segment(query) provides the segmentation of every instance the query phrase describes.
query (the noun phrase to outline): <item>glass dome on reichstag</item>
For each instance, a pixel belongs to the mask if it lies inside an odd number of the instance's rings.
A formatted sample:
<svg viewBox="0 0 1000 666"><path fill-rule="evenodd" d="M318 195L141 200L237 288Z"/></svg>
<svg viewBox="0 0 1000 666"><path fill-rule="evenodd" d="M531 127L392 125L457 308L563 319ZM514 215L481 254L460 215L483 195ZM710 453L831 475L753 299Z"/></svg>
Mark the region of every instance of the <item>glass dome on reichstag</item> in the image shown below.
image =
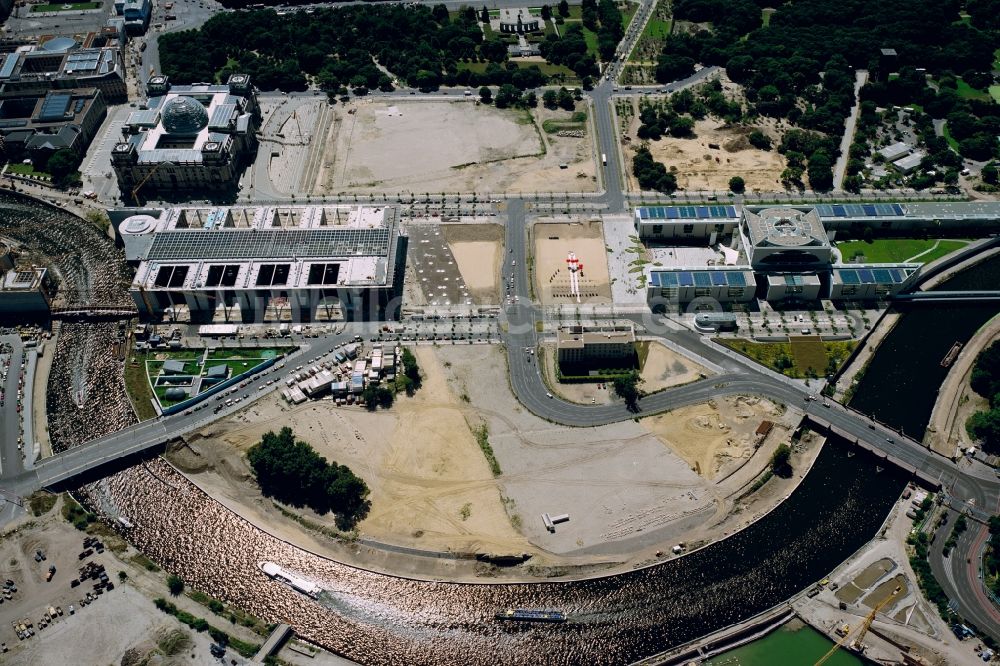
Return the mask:
<svg viewBox="0 0 1000 666"><path fill-rule="evenodd" d="M196 134L207 126L209 118L205 107L194 98L185 96L178 96L167 101L161 113L162 124L166 131L172 134L187 135Z"/></svg>

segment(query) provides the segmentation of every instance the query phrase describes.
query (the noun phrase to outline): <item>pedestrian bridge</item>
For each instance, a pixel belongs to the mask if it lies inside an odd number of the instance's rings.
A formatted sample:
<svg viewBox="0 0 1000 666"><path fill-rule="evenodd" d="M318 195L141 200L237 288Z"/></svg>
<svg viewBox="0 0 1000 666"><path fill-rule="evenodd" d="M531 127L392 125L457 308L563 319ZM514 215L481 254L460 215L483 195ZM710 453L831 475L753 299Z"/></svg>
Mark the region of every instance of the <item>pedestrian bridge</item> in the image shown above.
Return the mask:
<svg viewBox="0 0 1000 666"><path fill-rule="evenodd" d="M981 302L993 302L1000 301L1000 291L983 290L979 291L967 290L965 291L921 291L895 295L891 300L895 302L968 302L972 303Z"/></svg>

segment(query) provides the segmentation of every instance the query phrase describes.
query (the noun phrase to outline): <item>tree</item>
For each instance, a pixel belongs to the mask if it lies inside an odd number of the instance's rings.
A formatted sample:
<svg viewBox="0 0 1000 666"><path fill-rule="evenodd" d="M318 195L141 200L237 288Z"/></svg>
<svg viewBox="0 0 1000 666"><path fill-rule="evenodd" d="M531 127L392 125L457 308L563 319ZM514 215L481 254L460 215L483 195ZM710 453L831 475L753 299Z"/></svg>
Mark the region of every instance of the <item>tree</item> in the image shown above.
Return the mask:
<svg viewBox="0 0 1000 666"><path fill-rule="evenodd" d="M560 87L557 98L559 107L570 112L575 109L575 101L572 94L564 87Z"/></svg>
<svg viewBox="0 0 1000 666"><path fill-rule="evenodd" d="M551 8L548 4L544 4L541 8L541 17L543 21L549 21L552 17Z"/></svg>
<svg viewBox="0 0 1000 666"><path fill-rule="evenodd" d="M447 7L443 4L437 4L432 9L432 18L439 24L444 25L448 23L449 19L449 13Z"/></svg>
<svg viewBox="0 0 1000 666"><path fill-rule="evenodd" d="M411 382L407 390L407 394L412 395L421 385L421 378L418 364L416 358L409 349L404 347L402 353L402 361L404 368L404 376Z"/></svg>
<svg viewBox="0 0 1000 666"><path fill-rule="evenodd" d="M655 190L669 194L677 190L676 178L673 173L668 172L663 164L655 161L647 146L641 146L633 158L633 172L641 188L645 190Z"/></svg>
<svg viewBox="0 0 1000 666"><path fill-rule="evenodd" d="M772 140L765 134L758 130L753 130L748 137L749 143L755 148L766 151L770 151L772 147Z"/></svg>
<svg viewBox="0 0 1000 666"><path fill-rule="evenodd" d="M79 175L77 171L82 159L73 151L65 148L55 151L48 159L45 166L45 171L49 173L52 177L54 184L63 188L74 184L79 181Z"/></svg>
<svg viewBox="0 0 1000 666"><path fill-rule="evenodd" d="M486 86L482 86L479 90L480 101L484 104L490 104L492 101L492 90Z"/></svg>
<svg viewBox="0 0 1000 666"><path fill-rule="evenodd" d="M565 18L570 15L570 10L568 0L560 0L558 7L558 12L561 17Z"/></svg>
<svg viewBox="0 0 1000 666"><path fill-rule="evenodd" d="M556 91L552 89L548 89L543 93L542 98L543 104L546 108L553 109L557 108L558 104L558 95Z"/></svg>
<svg viewBox="0 0 1000 666"><path fill-rule="evenodd" d="M350 529L367 514L371 502L367 501L368 487L348 467L329 462L305 442L295 440L292 429L284 426L279 433L268 432L247 453L248 460L263 494L285 504L297 507L307 506L322 515L331 512L335 512L337 525L342 529ZM377 403L383 398L376 392L373 402Z"/></svg>
<svg viewBox="0 0 1000 666"><path fill-rule="evenodd" d="M655 77L658 82L664 83L671 82L688 77L694 73L695 60L686 56L680 56L667 54L663 54L658 57L655 73Z"/></svg>
<svg viewBox="0 0 1000 666"><path fill-rule="evenodd" d="M1000 451L1000 408L994 408L989 410L976 412L966 421L966 429L969 435L979 441L984 450L993 453Z"/></svg>
<svg viewBox="0 0 1000 666"><path fill-rule="evenodd" d="M642 395L637 385L642 381L638 373L632 372L628 374L616 376L613 382L613 388L616 394L625 401L626 406L629 411L635 412L639 411L638 402Z"/></svg>
<svg viewBox="0 0 1000 666"><path fill-rule="evenodd" d="M997 185L1000 181L1000 172L995 162L991 162L982 167L981 175L983 182L992 185Z"/></svg>
<svg viewBox="0 0 1000 666"><path fill-rule="evenodd" d="M127 579L128 578L128 574L124 571L118 571L118 576L120 583L124 583Z"/></svg>
<svg viewBox="0 0 1000 666"><path fill-rule="evenodd" d="M789 478L792 474L793 470L790 464L791 450L787 444L781 443L772 455L771 462L771 468L773 473L778 476L784 478Z"/></svg>
<svg viewBox="0 0 1000 666"><path fill-rule="evenodd" d="M729 181L729 189L733 192L737 194L742 194L745 190L745 182L743 178L738 176L733 176Z"/></svg>
<svg viewBox="0 0 1000 666"><path fill-rule="evenodd" d="M484 5L480 12L480 22L486 24L490 23L490 18L488 8Z"/></svg>
<svg viewBox="0 0 1000 666"><path fill-rule="evenodd" d="M514 105L520 101L520 91L511 84L503 84L500 87L494 101L496 107L502 109Z"/></svg>
<svg viewBox="0 0 1000 666"><path fill-rule="evenodd" d="M172 573L167 579L167 584L169 592L174 596L180 595L185 586L183 579Z"/></svg>

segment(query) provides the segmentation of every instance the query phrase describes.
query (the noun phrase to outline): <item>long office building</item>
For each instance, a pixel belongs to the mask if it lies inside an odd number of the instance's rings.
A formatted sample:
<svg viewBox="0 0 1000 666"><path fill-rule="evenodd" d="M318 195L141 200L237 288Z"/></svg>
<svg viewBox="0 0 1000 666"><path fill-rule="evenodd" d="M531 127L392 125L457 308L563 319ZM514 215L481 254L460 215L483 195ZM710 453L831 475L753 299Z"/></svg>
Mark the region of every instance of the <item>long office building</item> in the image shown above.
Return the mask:
<svg viewBox="0 0 1000 666"><path fill-rule="evenodd" d="M726 245L728 254L737 257L733 265L694 267L646 267L647 300L652 307L688 306L697 302L742 303L757 299L772 302L830 300L865 301L886 299L906 290L918 278L920 263L880 264L843 263L833 243L838 233L848 232L855 238L867 228L878 234L901 235L948 229L954 233L966 230L973 233L996 229L1000 223L1000 202L942 202L938 203L882 203L793 205L771 207L718 205L654 206L636 208L634 218L635 229L642 240L674 245L687 244Z"/></svg>
<svg viewBox="0 0 1000 666"><path fill-rule="evenodd" d="M127 93L124 64L120 49L116 47L82 48L73 38L55 38L30 50L20 50L0 56L0 86L8 93L44 93L50 90L81 88L98 88L107 104L127 102Z"/></svg>
<svg viewBox="0 0 1000 666"><path fill-rule="evenodd" d="M398 208L391 206L327 206L251 207L191 207L111 212L124 244L127 260L137 266L130 292L141 315L149 319L184 318L199 322L293 322L398 319L407 239L399 234Z"/></svg>

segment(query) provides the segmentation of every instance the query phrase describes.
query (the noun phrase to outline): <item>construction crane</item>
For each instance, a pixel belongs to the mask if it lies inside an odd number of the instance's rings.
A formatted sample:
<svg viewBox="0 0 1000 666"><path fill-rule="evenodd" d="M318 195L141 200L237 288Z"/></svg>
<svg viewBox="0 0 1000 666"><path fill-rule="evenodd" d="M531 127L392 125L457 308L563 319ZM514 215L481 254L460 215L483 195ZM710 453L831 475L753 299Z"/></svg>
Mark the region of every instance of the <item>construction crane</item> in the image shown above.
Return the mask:
<svg viewBox="0 0 1000 666"><path fill-rule="evenodd" d="M137 196L139 191L152 177L160 167L165 165L170 166L174 166L172 162L166 161L157 163L154 167L136 186L131 193L133 199L136 207L140 207L140 204Z"/></svg>
<svg viewBox="0 0 1000 666"><path fill-rule="evenodd" d="M858 633L852 645L860 652L862 641L870 628L878 612L894 599L902 590L902 586L896 586L894 590L875 606L860 626ZM847 631L841 639L820 659L815 664L815 666L820 666L824 663L837 651L843 647L851 636L853 632Z"/></svg>

